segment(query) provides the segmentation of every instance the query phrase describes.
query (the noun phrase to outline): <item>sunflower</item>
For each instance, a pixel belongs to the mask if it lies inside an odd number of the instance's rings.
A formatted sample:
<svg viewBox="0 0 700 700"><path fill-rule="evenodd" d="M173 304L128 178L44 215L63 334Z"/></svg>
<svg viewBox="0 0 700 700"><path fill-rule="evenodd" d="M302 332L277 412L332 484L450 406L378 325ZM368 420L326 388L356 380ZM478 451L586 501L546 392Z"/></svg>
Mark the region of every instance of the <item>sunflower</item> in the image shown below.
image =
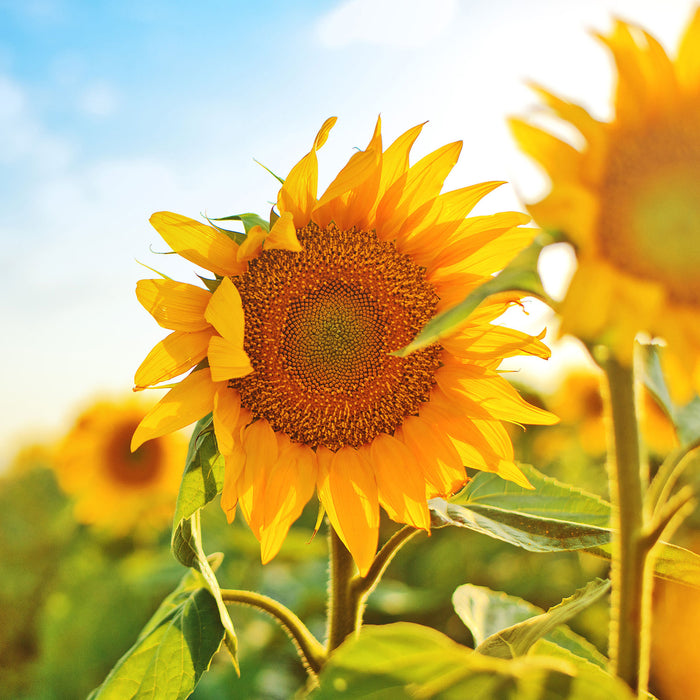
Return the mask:
<svg viewBox="0 0 700 700"><path fill-rule="evenodd" d="M569 433L575 432L578 444L587 453L594 456L604 455L606 448L606 424L607 416L606 401L603 395L604 388L602 373L586 367L578 367L569 371L546 403L553 413L557 415L562 423L556 428L543 434L546 443L550 439L560 452L565 441L557 439L556 430ZM638 407L642 435L646 448L654 455L665 456L678 445L673 424L647 389L642 387L639 394ZM548 450L549 456L554 457L554 450Z"/></svg>
<svg viewBox="0 0 700 700"><path fill-rule="evenodd" d="M458 331L436 344L401 358L392 353L406 345L435 313L461 300L532 240L534 230L520 228L530 217L512 212L465 218L476 203L501 183L490 182L440 194L444 180L456 163L462 143L449 143L409 167L409 152L423 126L410 129L383 151L379 121L367 149L354 154L322 196L317 197L317 151L326 140L335 118L325 121L309 153L294 166L279 191L271 229L253 226L240 244L215 227L169 212L154 213L151 222L173 251L216 275L202 287L161 279L141 280L136 296L160 325L172 331L146 358L134 376L137 389L167 381L193 368L142 421L134 435L133 446L187 425L212 411L218 446L225 459L225 479L221 502L230 522L238 505L260 543L263 563L275 556L288 530L314 492L361 572L367 571L377 547L380 504L393 520L429 530L428 497L455 493L467 481L465 467L494 472L527 487L528 482L514 464L512 445L501 422L551 423L552 415L527 404L497 371L501 359L523 353L547 358L550 350L537 338L492 324L514 300L501 298L483 304Z"/></svg>
<svg viewBox="0 0 700 700"><path fill-rule="evenodd" d="M523 120L512 120L513 132L522 149L543 166L552 181L549 195L529 208L539 225L563 232L577 248L578 266L563 304L563 331L594 342L602 341L610 345L621 362L630 364L634 337L641 332L664 340L668 347L663 359L676 398L685 400L700 387L700 138L700 8L684 33L676 59L672 60L656 40L644 30L618 20L609 36L599 36L612 54L618 71L614 117L611 122L599 122L580 106L534 87L552 112L575 128L584 139L580 149Z"/></svg>
<svg viewBox="0 0 700 700"><path fill-rule="evenodd" d="M130 446L132 434L151 406L145 407L142 402L130 398L126 400L99 400L82 412L57 448L54 464L59 483L64 491L75 499L75 517L80 522L99 526L117 535L148 535L167 524L172 518L187 446L183 437L177 434L160 437L132 452Z"/></svg>

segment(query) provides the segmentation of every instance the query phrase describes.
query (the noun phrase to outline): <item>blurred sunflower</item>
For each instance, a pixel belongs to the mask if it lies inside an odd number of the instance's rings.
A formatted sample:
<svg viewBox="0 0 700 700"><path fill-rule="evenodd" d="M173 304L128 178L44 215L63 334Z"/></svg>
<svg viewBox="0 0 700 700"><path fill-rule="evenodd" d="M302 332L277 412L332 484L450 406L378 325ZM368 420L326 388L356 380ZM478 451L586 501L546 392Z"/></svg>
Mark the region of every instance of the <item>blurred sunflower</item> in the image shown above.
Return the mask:
<svg viewBox="0 0 700 700"><path fill-rule="evenodd" d="M230 521L238 504L261 545L263 563L275 556L288 530L316 490L333 527L352 554L361 572L367 571L377 547L380 504L392 519L429 530L428 497L455 493L466 481L465 467L491 471L523 485L529 484L513 462L512 445L501 422L552 423L556 418L526 403L497 371L501 359L524 353L546 358L550 350L537 338L492 324L515 298L486 302L448 339L402 358L391 354L406 345L436 312L459 301L531 241L535 230L518 227L530 218L513 212L464 219L476 203L501 183L489 182L441 194L443 181L457 162L462 142L448 144L409 167L409 152L423 126L410 129L383 151L379 121L367 149L355 153L321 197L317 198L317 151L325 141L336 118L325 121L309 153L294 166L276 197L279 214L269 231L255 225L240 244L218 229L167 211L153 215L151 223L175 252L217 275L202 288L165 279L141 280L136 296L161 326L174 331L152 350L135 374L137 389L154 385L193 369L143 420L134 434L133 447L191 423L212 411L217 442L226 464L222 504Z"/></svg>
<svg viewBox="0 0 700 700"><path fill-rule="evenodd" d="M672 61L657 41L644 30L618 20L609 36L599 36L613 54L618 73L613 122L596 121L584 108L535 87L550 109L579 132L586 143L580 150L523 120L512 120L513 133L521 148L544 167L551 179L551 194L528 207L539 225L563 232L576 247L579 264L564 301L562 330L588 340L608 342L622 362L630 363L634 337L639 331L664 339L669 347L664 363L676 397L685 400L700 387L700 214L700 8L684 33L676 59Z"/></svg>
<svg viewBox="0 0 700 700"><path fill-rule="evenodd" d="M117 535L135 534L148 535L168 524L173 514L187 448L185 439L177 434L160 437L132 452L130 442L134 431L147 412L147 407L133 398L123 401L102 400L93 404L82 413L58 446L54 463L57 476L62 489L75 499L75 519L84 523L99 526Z"/></svg>
<svg viewBox="0 0 700 700"><path fill-rule="evenodd" d="M567 436L574 432L576 439L576 447L593 456L603 455L606 450L606 402L602 392L604 387L602 372L581 367L569 371L563 378L556 390L546 402L547 407L560 418L560 426L542 433L540 446L549 458L555 458L555 450L561 453L571 441ZM648 390L641 388L638 409L640 416L641 433L648 451L658 456L666 456L677 444L676 434L672 423Z"/></svg>

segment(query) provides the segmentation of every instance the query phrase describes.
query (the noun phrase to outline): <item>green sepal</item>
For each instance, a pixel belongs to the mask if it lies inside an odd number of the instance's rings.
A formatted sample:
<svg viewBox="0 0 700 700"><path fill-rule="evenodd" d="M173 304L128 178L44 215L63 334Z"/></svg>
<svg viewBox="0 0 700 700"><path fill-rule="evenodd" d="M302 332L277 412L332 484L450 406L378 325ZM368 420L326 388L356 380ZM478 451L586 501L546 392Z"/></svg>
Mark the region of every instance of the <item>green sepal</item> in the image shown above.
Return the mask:
<svg viewBox="0 0 700 700"><path fill-rule="evenodd" d="M267 221L258 215L253 213L244 213L242 214L232 215L224 217L220 217L209 220L212 221L239 221L243 223L245 231L246 236L254 226L259 226L269 233L269 225Z"/></svg>
<svg viewBox="0 0 700 700"><path fill-rule="evenodd" d="M255 163L256 163L275 178L280 184L284 184L285 180L281 177L276 174L270 169L266 166L255 159L253 159Z"/></svg>
<svg viewBox="0 0 700 700"><path fill-rule="evenodd" d="M484 645L488 646L487 640L493 640L501 633L505 633L504 643L510 644L510 636L507 631L539 616L549 614L540 608L520 598L472 584L465 584L456 589L452 598L454 608L462 621L470 631L478 650L489 653L483 649ZM599 652L595 646L562 623L539 636L564 649L576 656L603 669L607 667L608 660ZM605 589L601 587L599 595L604 593ZM533 639L532 644L538 640Z"/></svg>
<svg viewBox="0 0 700 700"><path fill-rule="evenodd" d="M186 573L177 589L166 598L144 628L134 644L117 663L102 684L91 693L88 700L138 700L157 697L163 700L183 700L191 695L201 676L209 667L211 660L224 638L224 628L221 622L215 598L208 589L201 574L192 570Z"/></svg>
<svg viewBox="0 0 700 700"><path fill-rule="evenodd" d="M553 243L551 236L542 233L526 248L522 251L499 273L472 291L463 301L452 307L441 312L431 319L408 345L392 353L397 356L404 357L415 351L430 345L451 334L464 325L471 313L488 297L498 293L515 291L544 300L551 305L554 303L545 292L537 269L538 258L544 246Z"/></svg>

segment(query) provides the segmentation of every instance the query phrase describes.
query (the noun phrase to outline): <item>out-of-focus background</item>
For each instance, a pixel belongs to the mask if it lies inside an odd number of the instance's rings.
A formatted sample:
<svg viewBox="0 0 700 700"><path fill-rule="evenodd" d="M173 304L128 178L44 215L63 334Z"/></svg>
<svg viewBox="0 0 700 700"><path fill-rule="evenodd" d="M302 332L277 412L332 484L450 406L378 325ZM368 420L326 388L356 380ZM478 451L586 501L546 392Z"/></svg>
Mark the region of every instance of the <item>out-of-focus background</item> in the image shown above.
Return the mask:
<svg viewBox="0 0 700 700"><path fill-rule="evenodd" d="M448 189L486 180L509 181L478 206L477 214L518 208L547 189L543 177L515 148L505 117L533 112L536 102L525 83L531 79L586 105L598 117L608 117L612 82L609 56L593 32L608 32L615 16L642 24L672 52L695 4L690 0L490 0L362 0L275 2L128 0L0 0L0 297L2 305L2 393L0 423L0 697L46 700L82 697L98 685L184 571L168 552L168 498L157 505L166 515L139 529L114 515L153 512L153 491L144 488L142 502L120 482L119 442L134 420L128 396L136 367L164 332L136 302L135 281L151 274L139 261L185 281L196 281L191 266L161 253L167 247L147 222L152 212L165 209L195 217L269 211L279 184L256 160L282 176L307 152L320 125L331 114L340 118L319 156L321 190L358 147L364 148L380 113L387 143L411 126L430 120L414 149L416 158L452 140L464 139L463 156L446 183ZM449 603L454 587L467 582L490 586L547 608L605 569L605 562L582 554L533 555L472 533L440 531L405 548L370 601L369 622L410 619L437 627L465 644L471 640ZM513 432L517 456L550 474L605 496L604 431L598 381L575 342L554 343L556 319L534 300L512 322L535 332L547 325L554 354L550 362L517 360L513 378L563 419L560 427ZM223 585L260 590L286 602L322 637L326 573L324 537L310 539L317 511L311 505L272 564L261 568L257 544L244 523L228 526L215 503L203 513L207 551L224 550ZM274 625L250 610L232 611L241 639L241 680L222 655L198 687L195 698L289 698L304 680L290 643ZM665 625L655 636L654 688L661 700L694 697L698 681L664 681L664 671L674 666L693 667L670 642L692 649L700 603L681 588L659 587L656 601ZM571 255L553 250L542 265L546 281L555 295L571 273ZM573 625L605 652L605 607L601 603ZM659 459L674 441L661 416L646 430L652 459ZM178 475L169 486L159 462L144 464L143 486L158 473L158 493L173 498ZM118 436L106 425L125 427Z"/></svg>

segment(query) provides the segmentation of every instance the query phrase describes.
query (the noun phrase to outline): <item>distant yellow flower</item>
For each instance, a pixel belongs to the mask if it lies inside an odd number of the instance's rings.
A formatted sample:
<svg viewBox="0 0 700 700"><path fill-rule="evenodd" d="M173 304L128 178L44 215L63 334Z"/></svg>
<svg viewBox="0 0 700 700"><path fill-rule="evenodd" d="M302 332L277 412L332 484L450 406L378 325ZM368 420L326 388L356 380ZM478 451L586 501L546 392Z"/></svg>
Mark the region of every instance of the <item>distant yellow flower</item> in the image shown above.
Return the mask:
<svg viewBox="0 0 700 700"><path fill-rule="evenodd" d="M332 525L364 573L376 552L380 504L392 519L429 530L428 497L453 493L466 482L465 466L490 471L524 485L529 484L513 462L512 445L501 422L551 423L554 417L526 403L496 370L502 358L521 354L550 355L539 339L491 324L510 304L502 299L483 304L464 326L442 342L401 358L390 354L407 344L437 311L458 302L532 240L534 230L518 228L529 217L513 212L464 219L476 203L501 183L491 182L441 194L442 183L457 161L462 142L448 144L408 167L409 152L422 127L411 128L384 151L379 123L366 150L355 153L321 197L317 198L317 152L336 119L325 121L310 152L293 168L276 197L279 216L269 232L254 226L240 246L219 230L174 213L160 212L150 221L176 253L216 274L206 289L167 280L145 280L138 283L137 297L160 324L173 332L153 349L135 375L136 388L154 385L193 369L142 422L134 436L134 446L188 424L212 411L218 445L226 464L222 504L230 521L238 504L262 547L263 563L275 556L290 526L316 491Z"/></svg>
<svg viewBox="0 0 700 700"><path fill-rule="evenodd" d="M187 443L180 434L160 437L132 452L130 448L132 434L147 412L142 403L131 398L124 401L98 401L80 415L57 449L55 467L59 482L64 491L74 497L76 519L87 524L98 525L117 535L132 533L145 534L166 526L172 519L186 454Z"/></svg>
<svg viewBox="0 0 700 700"><path fill-rule="evenodd" d="M630 363L634 337L639 331L665 340L670 348L663 356L675 396L688 399L692 388L700 389L700 169L700 8L687 28L675 60L671 60L656 40L643 30L618 20L610 36L600 37L613 54L618 72L614 121L607 123L596 120L579 106L536 88L551 110L576 128L586 141L581 150L522 120L512 120L514 134L524 151L540 162L551 178L551 194L529 208L539 225L563 232L576 247L579 264L563 304L563 330L588 340L608 342L623 362Z"/></svg>
<svg viewBox="0 0 700 700"><path fill-rule="evenodd" d="M557 440L557 431L574 431L579 445L590 455L602 455L606 450L606 402L603 392L603 373L582 367L570 371L565 375L556 390L547 402L547 406L560 418L561 424L551 431L547 431L542 437L553 442ZM640 415L641 434L648 450L655 455L665 456L678 444L672 422L666 415L648 390L641 388L638 410ZM559 448L563 447L560 434L559 439Z"/></svg>

